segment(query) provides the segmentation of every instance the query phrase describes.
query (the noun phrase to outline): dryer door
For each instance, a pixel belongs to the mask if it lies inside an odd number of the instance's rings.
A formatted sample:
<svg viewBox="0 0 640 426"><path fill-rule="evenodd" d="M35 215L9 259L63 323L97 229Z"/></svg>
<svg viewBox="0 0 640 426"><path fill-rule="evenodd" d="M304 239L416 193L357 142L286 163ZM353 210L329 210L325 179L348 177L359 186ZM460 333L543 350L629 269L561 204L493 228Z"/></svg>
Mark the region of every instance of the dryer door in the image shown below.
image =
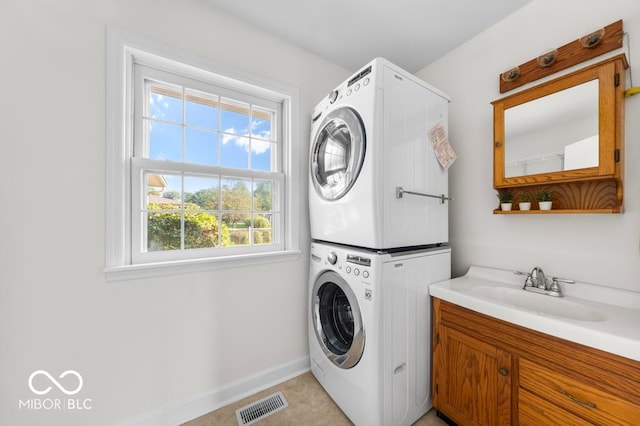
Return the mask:
<svg viewBox="0 0 640 426"><path fill-rule="evenodd" d="M347 107L341 107L328 114L319 126L312 143L310 167L312 182L317 193L323 198L330 201L339 199L347 193L356 181L360 172L364 158L366 143L366 134L361 118L354 109Z"/></svg>
<svg viewBox="0 0 640 426"><path fill-rule="evenodd" d="M364 350L365 337L361 315L356 296L346 281L333 271L327 271L320 275L314 284L312 296L312 313L314 330L319 343L327 357L337 366L344 369L349 369L356 365L361 358Z"/></svg>

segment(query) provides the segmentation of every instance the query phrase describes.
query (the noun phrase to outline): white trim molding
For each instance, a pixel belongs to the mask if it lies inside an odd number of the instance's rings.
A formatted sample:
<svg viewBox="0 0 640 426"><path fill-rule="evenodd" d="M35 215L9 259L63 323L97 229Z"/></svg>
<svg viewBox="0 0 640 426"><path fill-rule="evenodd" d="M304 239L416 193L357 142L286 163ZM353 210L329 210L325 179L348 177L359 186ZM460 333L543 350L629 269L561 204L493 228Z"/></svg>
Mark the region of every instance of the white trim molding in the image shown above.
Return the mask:
<svg viewBox="0 0 640 426"><path fill-rule="evenodd" d="M309 356L305 356L290 362L231 383L220 388L189 399L162 410L127 421L120 424L132 426L174 426L196 418L238 401L244 398L310 371L310 363Z"/></svg>

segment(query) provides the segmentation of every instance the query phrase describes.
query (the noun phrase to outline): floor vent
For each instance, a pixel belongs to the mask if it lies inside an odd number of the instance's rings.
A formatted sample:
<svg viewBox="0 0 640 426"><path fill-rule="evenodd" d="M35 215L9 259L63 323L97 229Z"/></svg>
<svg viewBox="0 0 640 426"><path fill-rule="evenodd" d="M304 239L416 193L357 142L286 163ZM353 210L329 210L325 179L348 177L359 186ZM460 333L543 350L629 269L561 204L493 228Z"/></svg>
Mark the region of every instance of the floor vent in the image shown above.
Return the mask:
<svg viewBox="0 0 640 426"><path fill-rule="evenodd" d="M236 415L239 426L243 426L252 424L263 418L275 413L287 407L288 405L281 391L277 393L273 394L244 407L241 408L236 411Z"/></svg>

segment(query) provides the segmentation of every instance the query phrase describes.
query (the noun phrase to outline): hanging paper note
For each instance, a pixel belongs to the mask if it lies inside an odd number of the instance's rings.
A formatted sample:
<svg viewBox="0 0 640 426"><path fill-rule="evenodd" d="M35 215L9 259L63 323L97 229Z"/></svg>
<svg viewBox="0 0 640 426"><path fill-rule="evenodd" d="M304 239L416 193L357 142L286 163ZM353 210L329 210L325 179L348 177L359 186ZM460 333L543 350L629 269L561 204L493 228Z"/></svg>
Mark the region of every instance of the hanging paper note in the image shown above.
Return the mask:
<svg viewBox="0 0 640 426"><path fill-rule="evenodd" d="M430 129L427 133L430 142L434 150L434 152L438 160L446 171L457 158L455 153L448 140L446 132L441 122Z"/></svg>

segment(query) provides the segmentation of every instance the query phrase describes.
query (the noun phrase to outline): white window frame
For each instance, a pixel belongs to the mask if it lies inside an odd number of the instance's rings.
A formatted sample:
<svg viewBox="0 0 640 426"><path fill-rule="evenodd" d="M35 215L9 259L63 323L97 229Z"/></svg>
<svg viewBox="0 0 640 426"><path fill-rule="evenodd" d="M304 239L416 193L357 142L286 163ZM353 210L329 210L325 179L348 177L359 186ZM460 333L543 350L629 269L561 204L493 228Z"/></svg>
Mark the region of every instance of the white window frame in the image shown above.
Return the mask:
<svg viewBox="0 0 640 426"><path fill-rule="evenodd" d="M146 39L112 28L107 28L106 138L107 150L106 178L106 266L104 272L108 281L122 280L235 266L248 266L258 263L288 261L299 259L299 204L297 199L300 189L300 168L298 164L299 118L299 91L294 88ZM141 264L139 253L133 253L133 230L137 229L133 217L136 206L136 194L132 194L132 181L139 178L132 171L144 166L145 159L133 159L134 147L133 120L134 62L159 68L178 70L187 77L209 81L232 90L250 93L282 104L281 135L280 195L284 200L280 214L282 230L280 244L270 245L247 251L233 247L225 248L223 253L214 257L185 257L183 250L175 256L151 256ZM242 171L234 170L233 176L242 176Z"/></svg>

